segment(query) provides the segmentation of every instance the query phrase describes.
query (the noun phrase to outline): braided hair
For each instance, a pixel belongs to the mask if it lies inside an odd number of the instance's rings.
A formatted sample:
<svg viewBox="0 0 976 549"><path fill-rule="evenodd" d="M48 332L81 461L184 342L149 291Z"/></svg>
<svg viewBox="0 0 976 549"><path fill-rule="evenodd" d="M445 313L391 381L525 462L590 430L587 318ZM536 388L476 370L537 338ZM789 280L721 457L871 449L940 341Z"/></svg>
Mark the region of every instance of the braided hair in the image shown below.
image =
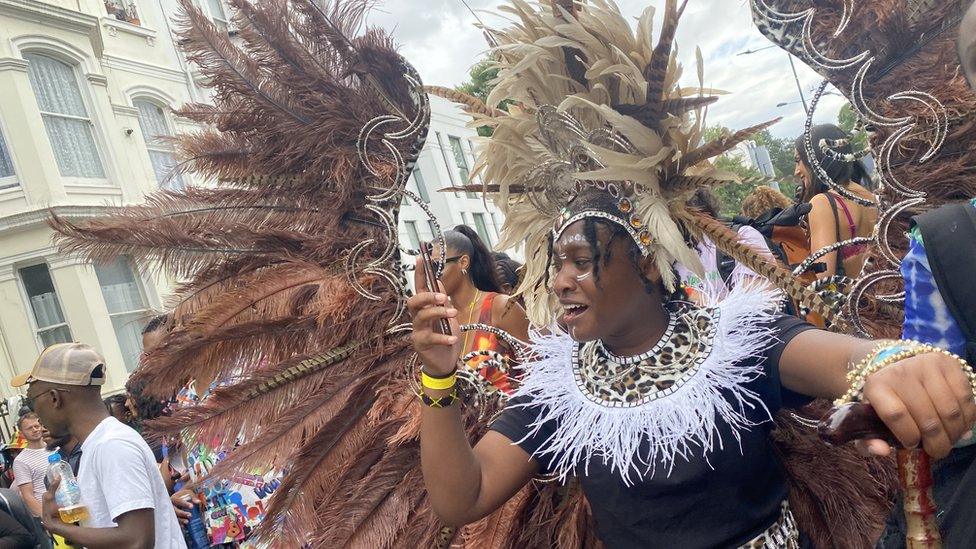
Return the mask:
<svg viewBox="0 0 976 549"><path fill-rule="evenodd" d="M517 288L520 282L520 275L519 271L523 268L520 262L513 259L505 253L501 252L496 252L491 255L495 261L496 271L503 286L507 285L512 288Z"/></svg>
<svg viewBox="0 0 976 549"><path fill-rule="evenodd" d="M851 154L853 150L850 144L850 135L838 126L831 124L816 125L810 129L815 158L834 184L845 185L851 181L870 186L870 182L864 165L858 160L847 162L833 158L823 151L820 146L821 141L826 140L832 142L847 140L846 144L830 147L840 154ZM796 151L800 159L812 172L813 180L809 188L803 190L800 202L809 202L815 195L827 192L830 188L828 182L822 181L820 175L813 169L813 165L807 155L805 135L801 135L795 141Z"/></svg>

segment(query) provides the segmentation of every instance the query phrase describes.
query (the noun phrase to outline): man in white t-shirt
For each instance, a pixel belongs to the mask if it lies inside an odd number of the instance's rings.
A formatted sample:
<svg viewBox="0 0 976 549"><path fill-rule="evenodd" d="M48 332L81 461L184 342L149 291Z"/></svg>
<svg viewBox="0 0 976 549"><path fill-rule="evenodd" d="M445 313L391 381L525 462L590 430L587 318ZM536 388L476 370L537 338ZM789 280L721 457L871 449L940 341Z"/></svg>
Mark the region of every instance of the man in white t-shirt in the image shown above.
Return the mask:
<svg viewBox="0 0 976 549"><path fill-rule="evenodd" d="M37 415L30 411L19 418L17 425L19 430L27 441L27 446L18 454L13 463L14 483L25 503L35 516L41 516L41 503L43 495L46 491L44 480L48 465L48 457L52 452L47 450L42 438L43 430Z"/></svg>
<svg viewBox="0 0 976 549"><path fill-rule="evenodd" d="M55 438L71 433L80 442L82 453L78 477L82 501L90 516L80 526L61 522L53 495L60 481L53 481L43 499L41 520L48 530L69 540L73 544L93 549L127 547L166 549L182 549L186 547L179 524L151 450L138 433L109 415L100 397L100 388L105 379L104 360L92 347L78 343L51 345L41 353L31 372L15 377L10 383L15 387L27 386L27 403Z"/></svg>

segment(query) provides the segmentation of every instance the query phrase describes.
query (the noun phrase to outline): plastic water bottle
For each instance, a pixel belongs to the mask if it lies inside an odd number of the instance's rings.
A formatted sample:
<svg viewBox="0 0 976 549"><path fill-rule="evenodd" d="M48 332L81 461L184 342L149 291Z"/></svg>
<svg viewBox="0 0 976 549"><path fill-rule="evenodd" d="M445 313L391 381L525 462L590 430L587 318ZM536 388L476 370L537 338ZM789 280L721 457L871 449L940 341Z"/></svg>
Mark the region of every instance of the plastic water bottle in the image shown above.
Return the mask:
<svg viewBox="0 0 976 549"><path fill-rule="evenodd" d="M192 495L186 495L182 498L194 505L190 511L191 517L185 527L184 537L189 549L209 549L211 545L210 541L200 508L193 500ZM182 488L182 483L176 483L173 490L178 491Z"/></svg>
<svg viewBox="0 0 976 549"><path fill-rule="evenodd" d="M47 478L50 485L56 478L60 477L60 483L55 493L55 499L58 506L60 519L66 524L77 523L87 520L90 516L87 507L81 503L81 492L76 479L68 463L62 460L58 452L54 452L48 458L49 465L47 473Z"/></svg>

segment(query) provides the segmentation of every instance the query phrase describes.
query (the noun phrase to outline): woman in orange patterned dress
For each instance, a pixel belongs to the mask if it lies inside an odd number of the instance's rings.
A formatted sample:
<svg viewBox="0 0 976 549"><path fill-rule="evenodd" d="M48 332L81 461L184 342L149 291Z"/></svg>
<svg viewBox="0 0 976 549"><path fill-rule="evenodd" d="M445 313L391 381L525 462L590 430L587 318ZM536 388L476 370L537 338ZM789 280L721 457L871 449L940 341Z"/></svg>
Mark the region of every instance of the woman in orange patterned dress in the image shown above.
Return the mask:
<svg viewBox="0 0 976 549"><path fill-rule="evenodd" d="M499 367L501 362L509 363L516 358L515 341L506 341L506 335L490 329L496 328L521 341L527 341L529 324L525 312L515 299L503 293L491 252L475 231L463 224L444 232L446 255L440 248L439 244L435 241L432 258L435 262L443 258L444 264L440 279L443 289L459 312L460 325L478 325L485 328L463 331L464 344L462 354L465 363L469 368L476 369L492 386L506 393L511 393L510 374L505 367Z"/></svg>

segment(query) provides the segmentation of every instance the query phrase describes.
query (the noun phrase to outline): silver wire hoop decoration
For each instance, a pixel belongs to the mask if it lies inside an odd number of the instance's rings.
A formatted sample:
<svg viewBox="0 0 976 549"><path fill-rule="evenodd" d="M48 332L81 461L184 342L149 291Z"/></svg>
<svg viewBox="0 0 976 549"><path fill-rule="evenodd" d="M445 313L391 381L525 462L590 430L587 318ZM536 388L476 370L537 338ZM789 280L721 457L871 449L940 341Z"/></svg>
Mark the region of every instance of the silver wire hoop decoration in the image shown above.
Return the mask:
<svg viewBox="0 0 976 549"><path fill-rule="evenodd" d="M384 298L364 287L360 279L362 275L378 276L395 288L399 297L396 309L390 320L390 326L397 326L405 310L405 300L409 287L401 265L400 246L397 228L400 203L408 180L420 155L427 136L430 120L430 104L418 73L409 63L401 59L405 79L410 85L410 93L414 103L415 115L410 120L393 104L387 105L394 114L376 117L366 123L358 134L357 147L360 161L367 171L379 181L387 179L377 164L389 166L391 157L395 168L392 186L369 185L365 208L374 214L384 229L383 242L368 238L353 247L346 256L345 271L348 282L359 295L369 300L378 301ZM377 245L384 246L364 264L362 256ZM396 144L407 142L407 153L403 155ZM370 80L367 85L378 86ZM379 89L381 98L386 96Z"/></svg>
<svg viewBox="0 0 976 549"><path fill-rule="evenodd" d="M904 302L904 292L880 295L870 294L869 290L880 284L901 280L900 261L890 242L891 224L905 211L926 202L926 193L898 180L893 171L892 154L907 136L918 134L921 128L927 137L928 149L916 160L920 165L937 156L948 135L949 116L945 107L934 95L919 90L909 89L889 95L882 100L891 103L921 104L928 116L909 115L901 117L884 116L872 109L865 97L864 90L865 80L876 60L875 53L867 49L851 57L836 59L823 52L813 38L813 24L819 8L815 6L785 13L770 5L770 0L750 0L755 25L771 40L789 53L794 53L822 74L857 68L852 81L849 100L862 126L870 125L890 129L890 134L875 152L879 185L874 204L833 183L813 154L814 146L822 147L822 143L812 144L811 131L815 109L828 84L826 79L819 86L810 105L804 128L804 147L816 176L840 195L859 204L877 206L879 210L879 220L871 237L858 237L817 250L795 270L795 275L803 272L818 259L845 246L870 242L877 247L881 261L871 273L859 273L842 308L841 316L848 320L860 336L870 336L860 317L860 303L869 296L877 302L889 305ZM831 38L839 37L852 19L854 0L843 0L843 12L837 28ZM890 205L881 200L882 190L894 196ZM834 158L839 154L827 142L828 156Z"/></svg>

